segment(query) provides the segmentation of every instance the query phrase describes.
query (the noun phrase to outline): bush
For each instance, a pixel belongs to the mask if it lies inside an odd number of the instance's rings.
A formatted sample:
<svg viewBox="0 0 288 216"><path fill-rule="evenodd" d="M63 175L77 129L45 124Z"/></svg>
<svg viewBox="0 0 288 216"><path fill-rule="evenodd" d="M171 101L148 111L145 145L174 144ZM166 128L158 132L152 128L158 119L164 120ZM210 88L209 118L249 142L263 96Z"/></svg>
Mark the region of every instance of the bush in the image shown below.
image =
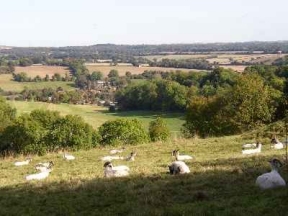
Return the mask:
<svg viewBox="0 0 288 216"><path fill-rule="evenodd" d="M99 127L100 141L101 144L105 145L109 145L128 144L134 145L147 142L149 140L148 136L140 122L136 119L129 120L123 119L116 119L118 120L108 121L104 123L104 124Z"/></svg>
<svg viewBox="0 0 288 216"><path fill-rule="evenodd" d="M164 119L162 119L158 117L155 121L151 121L149 125L149 131L150 139L153 141L165 141L169 138L170 134L170 132L167 126L163 120Z"/></svg>

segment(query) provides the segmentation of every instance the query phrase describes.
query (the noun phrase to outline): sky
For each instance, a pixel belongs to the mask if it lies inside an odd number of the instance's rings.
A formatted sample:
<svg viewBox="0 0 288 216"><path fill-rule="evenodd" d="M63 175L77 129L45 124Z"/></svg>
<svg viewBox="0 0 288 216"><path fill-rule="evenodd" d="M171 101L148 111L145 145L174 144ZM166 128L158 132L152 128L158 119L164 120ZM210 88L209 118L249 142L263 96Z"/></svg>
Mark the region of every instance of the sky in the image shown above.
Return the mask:
<svg viewBox="0 0 288 216"><path fill-rule="evenodd" d="M288 40L288 15L287 11L288 5L288 0L159 0L60 0L0 0L0 45L28 47L45 46L79 46L108 43L121 44L149 44L190 43L231 42Z"/></svg>

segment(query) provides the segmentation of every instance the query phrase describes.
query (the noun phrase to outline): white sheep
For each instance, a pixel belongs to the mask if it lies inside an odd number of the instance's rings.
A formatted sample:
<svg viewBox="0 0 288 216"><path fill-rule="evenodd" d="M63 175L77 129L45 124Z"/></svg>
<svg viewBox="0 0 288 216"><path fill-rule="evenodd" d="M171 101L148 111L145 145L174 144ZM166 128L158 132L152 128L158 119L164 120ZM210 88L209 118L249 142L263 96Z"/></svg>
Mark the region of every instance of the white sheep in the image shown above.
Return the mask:
<svg viewBox="0 0 288 216"><path fill-rule="evenodd" d="M271 172L260 175L256 180L256 185L260 187L262 189L267 189L279 187L284 186L286 186L286 182L284 180L278 172L279 168L282 167L282 163L277 159L274 159L268 162L271 164L272 170Z"/></svg>
<svg viewBox="0 0 288 216"><path fill-rule="evenodd" d="M110 154L111 154L114 155L112 154L122 153L125 148L125 147L120 148L122 149L114 149L110 150Z"/></svg>
<svg viewBox="0 0 288 216"><path fill-rule="evenodd" d="M172 156L175 156L176 161L190 160L194 158L193 157L189 155L181 155L179 154L179 150L173 150L172 152Z"/></svg>
<svg viewBox="0 0 288 216"><path fill-rule="evenodd" d="M138 154L135 152L131 152L129 156L124 159L127 161L135 161L135 156Z"/></svg>
<svg viewBox="0 0 288 216"><path fill-rule="evenodd" d="M105 156L100 158L102 159L100 160L105 161L119 160L123 160L125 158L121 156Z"/></svg>
<svg viewBox="0 0 288 216"><path fill-rule="evenodd" d="M190 173L190 169L189 168L186 164L185 162L181 161L176 161L172 162L172 164L168 166L170 174L174 175L177 174L181 174Z"/></svg>
<svg viewBox="0 0 288 216"><path fill-rule="evenodd" d="M35 165L35 169L41 171L39 172L43 172L47 170L52 168L54 165L53 161L49 161L51 162L39 163Z"/></svg>
<svg viewBox="0 0 288 216"><path fill-rule="evenodd" d="M271 148L278 149L283 149L284 147L283 143L279 141L276 137L275 135L271 140L271 145L272 143Z"/></svg>
<svg viewBox="0 0 288 216"><path fill-rule="evenodd" d="M25 177L27 181L32 180L41 180L47 178L52 170L53 169L48 169L44 171L39 173L29 175Z"/></svg>
<svg viewBox="0 0 288 216"><path fill-rule="evenodd" d="M242 154L251 154L260 153L262 148L262 144L258 142L257 141L256 148L250 149L244 149L242 150Z"/></svg>
<svg viewBox="0 0 288 216"><path fill-rule="evenodd" d="M33 160L30 158L28 158L24 161L18 161L13 164L16 166L20 166L27 165Z"/></svg>
<svg viewBox="0 0 288 216"><path fill-rule="evenodd" d="M255 143L251 143L253 144L244 144L243 143L242 148L256 148L257 144Z"/></svg>
<svg viewBox="0 0 288 216"><path fill-rule="evenodd" d="M111 162L105 162L104 167L105 168L104 171L104 176L109 178L110 177L117 177L128 176L129 174L129 169L130 171L129 167L122 165L123 166L118 166L114 167Z"/></svg>
<svg viewBox="0 0 288 216"><path fill-rule="evenodd" d="M75 158L76 157L70 154L64 153L63 156L64 159L69 160L74 160Z"/></svg>

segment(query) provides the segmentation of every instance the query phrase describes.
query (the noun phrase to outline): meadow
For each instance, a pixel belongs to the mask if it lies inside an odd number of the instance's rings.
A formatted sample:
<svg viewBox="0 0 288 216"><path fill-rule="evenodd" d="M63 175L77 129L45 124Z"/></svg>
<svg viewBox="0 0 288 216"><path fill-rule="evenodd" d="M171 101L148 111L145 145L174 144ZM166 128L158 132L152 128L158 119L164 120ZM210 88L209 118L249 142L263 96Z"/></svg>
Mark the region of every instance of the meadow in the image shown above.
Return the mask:
<svg viewBox="0 0 288 216"><path fill-rule="evenodd" d="M5 91L21 92L26 86L28 89L37 90L35 89L51 88L56 89L59 87L63 88L65 90L69 90L76 89L73 87L74 83L72 82L55 81L53 82L19 82L13 81L13 78L11 74L0 74L0 88Z"/></svg>
<svg viewBox="0 0 288 216"><path fill-rule="evenodd" d="M286 204L288 200L287 187L263 191L255 186L255 179L260 175L270 170L267 160L276 157L282 160L285 150L271 150L268 144L264 143L262 153L252 156L242 156L241 147L245 141L239 136L232 136L228 137L199 139L172 139L167 142L150 143L134 146L127 146L122 156L127 156L132 150L138 152L134 162L118 160L113 161L113 165L126 165L130 167L130 175L126 177L108 179L103 177L103 162L99 159L109 153L110 147L100 147L87 151L70 152L77 158L73 161L64 161L61 152L40 156L32 156L33 160L29 165L21 167L15 167L13 163L17 160L24 160L23 156L1 159L0 167L1 171L0 180L0 215L114 215L188 215L287 215L288 208ZM180 148L180 153L191 155L195 158L187 163L192 173L172 177L168 172L168 165L172 162L171 151L176 148ZM40 162L51 161L55 163L54 169L46 180L26 182L25 176L35 172L34 165ZM287 165L281 170L281 174L287 182L288 178Z"/></svg>
<svg viewBox="0 0 288 216"><path fill-rule="evenodd" d="M168 113L145 111L129 111L117 112L113 113L108 111L106 107L97 106L93 105L75 105L63 103L64 104L56 104L40 102L13 101L12 101L7 101L11 106L17 109L17 115L20 115L24 113L30 113L32 110L39 109L54 111L59 111L63 115L68 115L68 114L81 116L86 122L96 128L100 126L105 122L109 120L114 120L118 118L126 118L131 119L136 118L141 121L144 127L148 130L149 123L154 120L159 116L163 118L172 132L172 136L179 134L180 128L184 122L184 113Z"/></svg>

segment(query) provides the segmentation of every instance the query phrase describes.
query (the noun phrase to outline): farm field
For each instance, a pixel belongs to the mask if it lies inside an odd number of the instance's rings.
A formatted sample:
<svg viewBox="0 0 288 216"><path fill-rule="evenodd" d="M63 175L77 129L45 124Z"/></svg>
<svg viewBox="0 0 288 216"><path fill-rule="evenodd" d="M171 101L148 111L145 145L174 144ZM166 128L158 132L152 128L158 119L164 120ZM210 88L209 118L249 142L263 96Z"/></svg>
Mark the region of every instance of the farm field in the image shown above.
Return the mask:
<svg viewBox="0 0 288 216"><path fill-rule="evenodd" d="M194 54L188 55L190 54L184 55L176 55L178 54L172 55L163 55L147 56L143 56L141 57L146 58L152 61L152 60L157 59L157 61L160 61L165 58L172 59L186 59L193 58L197 59L202 58L200 59L205 59L210 63L218 62L220 64L231 64L231 60L233 61L237 61L241 63L242 61L254 63L258 63L262 62L265 64L270 64L275 60L280 57L284 57L284 55L274 54L231 54L225 53L227 54L212 53L208 53L206 54Z"/></svg>
<svg viewBox="0 0 288 216"><path fill-rule="evenodd" d="M243 72L247 66L241 65L221 65L220 67L226 68L227 69L231 69L238 72Z"/></svg>
<svg viewBox="0 0 288 216"><path fill-rule="evenodd" d="M187 72L192 71L204 71L206 70L187 69L177 68L173 68L155 67L143 67L125 66L104 66L92 65L88 65L86 66L91 73L94 71L99 71L103 73L105 77L106 76L107 76L111 70L116 70L118 71L120 76L124 76L128 70L130 72L133 74L140 74L144 72L146 70L166 71L174 71L179 70Z"/></svg>
<svg viewBox="0 0 288 216"><path fill-rule="evenodd" d="M10 74L0 74L0 88L4 90L4 91L8 91L21 92L26 87L30 89L38 89L49 88L58 89L56 88L61 87L65 90L70 90L74 89L73 85L75 84L72 82L54 81L56 82L17 82L12 80L12 75Z"/></svg>
<svg viewBox="0 0 288 216"><path fill-rule="evenodd" d="M65 115L69 114L82 116L84 120L95 128L97 128L105 122L109 120L113 120L117 118L135 118L139 119L142 123L144 127L148 128L150 121L155 120L156 116L161 116L165 121L172 132L172 136L179 134L180 128L184 122L184 113L163 113L159 112L139 111L122 112L110 113L107 108L93 105L82 105L60 104L56 104L40 102L11 101L7 101L11 106L17 109L17 114L20 115L24 113L29 113L35 109L41 109L53 111L58 111L62 114Z"/></svg>
<svg viewBox="0 0 288 216"><path fill-rule="evenodd" d="M255 181L258 176L270 170L267 160L276 157L281 159L286 150L271 150L268 144L264 143L262 153L252 156L242 156L241 151L241 145L246 142L239 136L231 136L228 137L184 140L186 139L173 139L164 143L159 142L133 146L126 146L123 156L127 155L132 151L136 151L137 155L134 162L123 161L119 160L113 161L114 165L127 165L130 169L130 175L127 177L107 179L103 177L103 163L99 158L109 154L110 147L100 147L87 151L71 152L77 158L73 161L64 161L61 152L53 153L43 156L32 156L33 160L29 165L21 167L15 167L13 162L24 159L23 156L1 159L0 167L1 171L0 182L0 215L123 215L221 215L286 215L288 210L287 201L287 187L263 191L255 186ZM171 151L179 147L181 153L191 155L195 158L187 163L192 173L176 176L168 175L168 165L172 162ZM26 182L25 176L35 172L34 165L40 162L51 161L56 165L48 178L41 181ZM281 169L281 176L287 181L288 177L287 166Z"/></svg>
<svg viewBox="0 0 288 216"><path fill-rule="evenodd" d="M27 76L33 78L38 75L39 76L42 78L43 78L48 74L50 78L56 73L60 74L63 78L67 73L69 76L70 72L69 69L66 67L58 66L36 65L31 65L33 66L21 67L15 67L15 73L19 73L23 72L27 73Z"/></svg>

